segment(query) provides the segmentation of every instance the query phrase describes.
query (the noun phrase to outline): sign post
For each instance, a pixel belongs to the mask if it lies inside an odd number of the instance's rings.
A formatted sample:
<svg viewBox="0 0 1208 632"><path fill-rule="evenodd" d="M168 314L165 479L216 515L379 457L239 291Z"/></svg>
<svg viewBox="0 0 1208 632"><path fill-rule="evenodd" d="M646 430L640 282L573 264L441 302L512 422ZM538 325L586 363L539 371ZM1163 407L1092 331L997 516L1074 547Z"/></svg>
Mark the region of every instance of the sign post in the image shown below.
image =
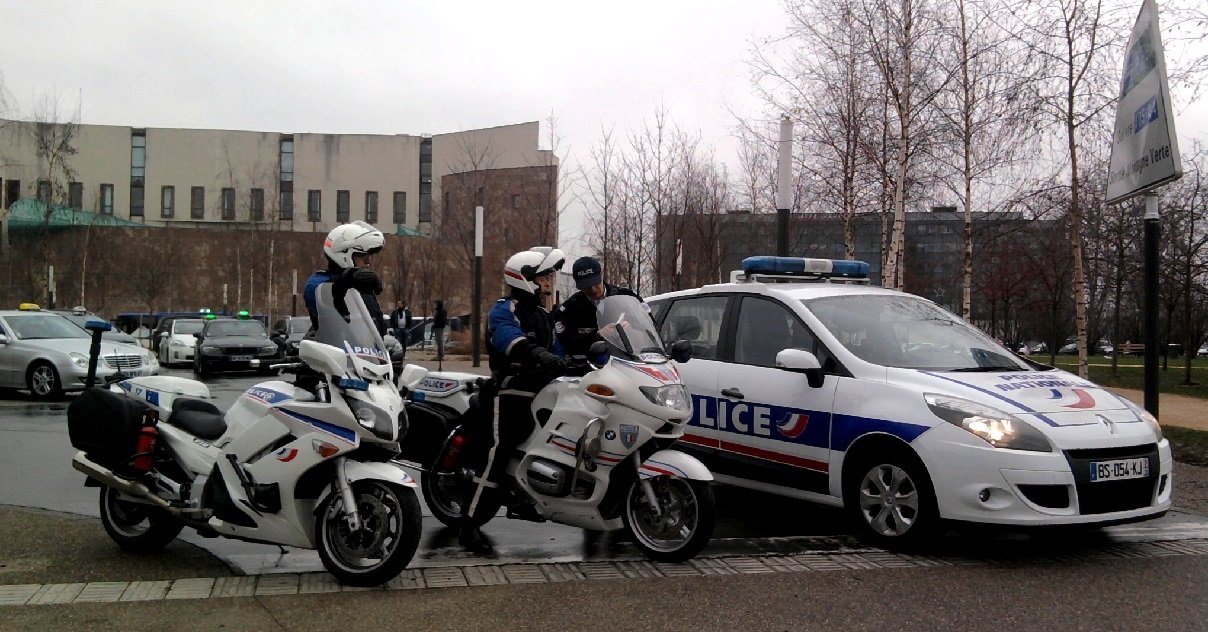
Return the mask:
<svg viewBox="0 0 1208 632"><path fill-rule="evenodd" d="M1145 303L1143 312L1145 352L1144 402L1146 410L1158 417L1158 347L1157 320L1159 243L1161 232L1156 187L1181 178L1182 172L1155 0L1144 0L1126 49L1109 166L1107 200L1108 204L1122 202L1138 194L1145 194L1144 265Z"/></svg>

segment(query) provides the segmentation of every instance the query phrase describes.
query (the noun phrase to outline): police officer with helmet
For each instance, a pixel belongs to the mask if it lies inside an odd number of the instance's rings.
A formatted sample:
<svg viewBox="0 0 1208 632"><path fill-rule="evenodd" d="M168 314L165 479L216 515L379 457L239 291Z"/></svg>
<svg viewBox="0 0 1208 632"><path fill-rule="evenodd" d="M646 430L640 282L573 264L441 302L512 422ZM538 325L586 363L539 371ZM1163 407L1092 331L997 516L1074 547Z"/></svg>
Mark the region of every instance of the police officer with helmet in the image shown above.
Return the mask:
<svg viewBox="0 0 1208 632"><path fill-rule="evenodd" d="M477 526L488 517L476 514L497 504L483 501L484 494L496 493L512 450L530 434L534 427L530 406L537 392L555 378L566 372L567 364L555 333L553 320L543 305L543 297L552 294L556 274L566 259L561 250L542 246L516 253L507 260L502 276L511 293L496 302L489 313L485 335L491 378L481 394L484 430L490 436L475 438L483 445L489 444L485 466L464 507L458 543L472 552L485 554L492 552L492 546Z"/></svg>

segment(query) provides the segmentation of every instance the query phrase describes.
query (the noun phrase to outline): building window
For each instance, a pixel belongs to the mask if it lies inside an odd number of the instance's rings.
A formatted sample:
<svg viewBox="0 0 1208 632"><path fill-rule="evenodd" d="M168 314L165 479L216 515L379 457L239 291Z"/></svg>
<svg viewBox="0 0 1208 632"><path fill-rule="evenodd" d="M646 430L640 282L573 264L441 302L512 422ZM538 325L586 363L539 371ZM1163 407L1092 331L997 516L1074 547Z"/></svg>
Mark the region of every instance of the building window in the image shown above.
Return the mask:
<svg viewBox="0 0 1208 632"><path fill-rule="evenodd" d="M337 221L343 223L349 222L350 217L349 211L350 201L350 195L348 190L337 190Z"/></svg>
<svg viewBox="0 0 1208 632"><path fill-rule="evenodd" d="M308 217L308 221L315 222L321 221L321 190L308 190L308 203L307 207Z"/></svg>
<svg viewBox="0 0 1208 632"><path fill-rule="evenodd" d="M442 211L447 214L450 210L451 206L450 201L450 194L447 190L443 194L443 204Z"/></svg>
<svg viewBox="0 0 1208 632"><path fill-rule="evenodd" d="M198 220L204 219L204 203L205 191L204 187L195 186L191 188L191 219Z"/></svg>
<svg viewBox="0 0 1208 632"><path fill-rule="evenodd" d="M49 205L51 201L51 183L47 180L38 180L37 185L37 200L42 203Z"/></svg>
<svg viewBox="0 0 1208 632"><path fill-rule="evenodd" d="M264 221L264 190L260 188L252 188L250 194L250 219L253 221Z"/></svg>
<svg viewBox="0 0 1208 632"><path fill-rule="evenodd" d="M280 182L279 209L279 220L292 221L292 215L294 206L293 189L293 182Z"/></svg>
<svg viewBox="0 0 1208 632"><path fill-rule="evenodd" d="M100 213L107 215L112 215L114 202L113 197L113 184L100 184Z"/></svg>
<svg viewBox="0 0 1208 632"><path fill-rule="evenodd" d="M225 221L233 221L236 215L235 206L235 188L223 188L221 192L221 205L222 219Z"/></svg>
<svg viewBox="0 0 1208 632"><path fill-rule="evenodd" d="M131 135L131 170L130 193L130 217L140 217L144 215L144 198L146 147L146 132L142 129L134 129Z"/></svg>
<svg viewBox="0 0 1208 632"><path fill-rule="evenodd" d="M420 223L431 222L431 183L420 183L419 213L418 220Z"/></svg>
<svg viewBox="0 0 1208 632"><path fill-rule="evenodd" d="M81 210L83 207L83 183L79 182L69 182L69 206L74 209Z"/></svg>
<svg viewBox="0 0 1208 632"><path fill-rule="evenodd" d="M9 179L4 181L4 193L3 208L9 208L14 203L18 201L21 197L21 182L17 179Z"/></svg>
<svg viewBox="0 0 1208 632"><path fill-rule="evenodd" d="M431 222L432 167L432 138L423 138L420 144L419 166L420 170L419 205L419 215L418 219L419 223Z"/></svg>
<svg viewBox="0 0 1208 632"><path fill-rule="evenodd" d="M393 223L398 224L406 224L406 192L396 190L393 194Z"/></svg>
<svg viewBox="0 0 1208 632"><path fill-rule="evenodd" d="M161 218L174 218L174 186L161 186Z"/></svg>
<svg viewBox="0 0 1208 632"><path fill-rule="evenodd" d="M372 224L378 222L378 193L375 191L366 191L366 208L365 212L366 216L366 221Z"/></svg>
<svg viewBox="0 0 1208 632"><path fill-rule="evenodd" d="M521 201L521 196L518 194L513 194L511 202L513 209L519 209Z"/></svg>
<svg viewBox="0 0 1208 632"><path fill-rule="evenodd" d="M292 222L293 204L294 156L294 140L293 135L281 135L279 143L279 169L280 173L279 186L279 202L278 219Z"/></svg>

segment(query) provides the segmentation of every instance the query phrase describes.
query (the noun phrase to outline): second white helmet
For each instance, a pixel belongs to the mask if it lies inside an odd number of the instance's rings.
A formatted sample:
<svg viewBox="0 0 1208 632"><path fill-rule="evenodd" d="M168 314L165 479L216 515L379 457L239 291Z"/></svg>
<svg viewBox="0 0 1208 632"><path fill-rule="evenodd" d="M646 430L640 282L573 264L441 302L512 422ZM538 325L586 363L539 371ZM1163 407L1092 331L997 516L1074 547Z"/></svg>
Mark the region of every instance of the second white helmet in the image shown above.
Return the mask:
<svg viewBox="0 0 1208 632"><path fill-rule="evenodd" d="M384 244L384 236L382 232L373 226L363 221L358 220L347 224L343 224L332 229L325 240L323 249L325 254L340 267L346 269L354 267L352 254L363 254L370 255L375 254L381 250Z"/></svg>
<svg viewBox="0 0 1208 632"><path fill-rule="evenodd" d="M565 254L559 249L546 246L539 246L512 255L506 262L503 276L506 284L510 286L535 295L539 286L535 283L538 276L559 270L565 262Z"/></svg>

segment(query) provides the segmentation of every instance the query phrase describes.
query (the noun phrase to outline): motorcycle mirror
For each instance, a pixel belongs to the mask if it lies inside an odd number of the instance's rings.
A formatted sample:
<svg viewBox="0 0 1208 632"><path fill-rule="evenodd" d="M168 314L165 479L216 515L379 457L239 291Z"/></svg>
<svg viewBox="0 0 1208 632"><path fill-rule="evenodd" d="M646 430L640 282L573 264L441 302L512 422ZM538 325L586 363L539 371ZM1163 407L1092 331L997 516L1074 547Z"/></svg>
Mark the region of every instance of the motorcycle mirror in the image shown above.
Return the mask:
<svg viewBox="0 0 1208 632"><path fill-rule="evenodd" d="M607 342L600 340L592 344L589 349L588 359L594 366L602 366L607 363L610 356L610 348Z"/></svg>
<svg viewBox="0 0 1208 632"><path fill-rule="evenodd" d="M678 363L686 363L692 358L692 350L691 343L686 340L678 340L671 345L671 358Z"/></svg>

